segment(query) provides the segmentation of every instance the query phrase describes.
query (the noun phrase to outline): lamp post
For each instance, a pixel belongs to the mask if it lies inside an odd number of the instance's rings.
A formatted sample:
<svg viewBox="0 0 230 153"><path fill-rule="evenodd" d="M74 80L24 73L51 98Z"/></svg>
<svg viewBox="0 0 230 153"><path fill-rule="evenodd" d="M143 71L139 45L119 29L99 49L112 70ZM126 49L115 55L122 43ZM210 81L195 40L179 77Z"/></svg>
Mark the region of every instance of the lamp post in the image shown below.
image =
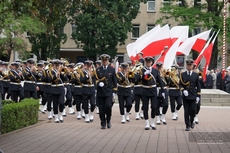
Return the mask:
<svg viewBox="0 0 230 153"><path fill-rule="evenodd" d="M223 74L226 66L225 64L226 60L226 25L227 11L227 3L230 2L230 0L226 0L224 1L223 14L223 46L222 50L223 48L222 55L222 66Z"/></svg>

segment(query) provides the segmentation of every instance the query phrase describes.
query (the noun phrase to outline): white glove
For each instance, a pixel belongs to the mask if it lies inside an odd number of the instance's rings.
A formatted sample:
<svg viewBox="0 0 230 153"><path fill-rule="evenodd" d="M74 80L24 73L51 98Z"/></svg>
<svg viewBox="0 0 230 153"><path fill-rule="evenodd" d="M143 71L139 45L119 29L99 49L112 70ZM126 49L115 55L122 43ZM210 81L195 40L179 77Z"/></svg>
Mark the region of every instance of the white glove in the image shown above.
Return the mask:
<svg viewBox="0 0 230 153"><path fill-rule="evenodd" d="M144 75L150 74L150 70L146 70L144 73Z"/></svg>
<svg viewBox="0 0 230 153"><path fill-rule="evenodd" d="M197 104L200 100L200 98L198 97L196 97L196 102Z"/></svg>
<svg viewBox="0 0 230 153"><path fill-rule="evenodd" d="M186 96L188 96L188 91L186 90L183 91L184 96L188 97Z"/></svg>
<svg viewBox="0 0 230 153"><path fill-rule="evenodd" d="M165 93L163 91L162 96L165 100Z"/></svg>
<svg viewBox="0 0 230 153"><path fill-rule="evenodd" d="M101 81L99 84L100 87L103 87L104 85L103 81L102 83Z"/></svg>
<svg viewBox="0 0 230 153"><path fill-rule="evenodd" d="M114 92L113 95L113 99L115 99L116 94Z"/></svg>

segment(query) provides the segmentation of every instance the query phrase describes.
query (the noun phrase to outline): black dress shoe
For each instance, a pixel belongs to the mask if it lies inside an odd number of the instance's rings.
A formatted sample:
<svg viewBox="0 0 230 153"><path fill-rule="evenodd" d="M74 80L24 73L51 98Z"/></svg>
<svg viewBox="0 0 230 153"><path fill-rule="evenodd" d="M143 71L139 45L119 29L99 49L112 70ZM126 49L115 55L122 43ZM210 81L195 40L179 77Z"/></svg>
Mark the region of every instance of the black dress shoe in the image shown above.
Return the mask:
<svg viewBox="0 0 230 153"><path fill-rule="evenodd" d="M157 128L155 126L151 126L152 130L156 130Z"/></svg>
<svg viewBox="0 0 230 153"><path fill-rule="evenodd" d="M107 123L107 128L109 128L109 130L112 126L110 122Z"/></svg>
<svg viewBox="0 0 230 153"><path fill-rule="evenodd" d="M199 124L199 122L197 121L194 122L197 124Z"/></svg>
<svg viewBox="0 0 230 153"><path fill-rule="evenodd" d="M195 126L195 123L192 123L191 126L192 130Z"/></svg>
<svg viewBox="0 0 230 153"><path fill-rule="evenodd" d="M106 129L106 126L101 126L101 129Z"/></svg>
<svg viewBox="0 0 230 153"><path fill-rule="evenodd" d="M190 127L186 127L185 131L190 131Z"/></svg>

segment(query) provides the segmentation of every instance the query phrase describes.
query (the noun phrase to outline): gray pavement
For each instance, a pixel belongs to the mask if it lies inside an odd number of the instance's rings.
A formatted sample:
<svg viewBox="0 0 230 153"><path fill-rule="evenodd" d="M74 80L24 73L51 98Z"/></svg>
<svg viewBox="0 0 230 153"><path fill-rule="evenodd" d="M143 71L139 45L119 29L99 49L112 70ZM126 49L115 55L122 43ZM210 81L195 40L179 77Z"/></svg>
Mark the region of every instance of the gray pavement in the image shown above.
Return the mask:
<svg viewBox="0 0 230 153"><path fill-rule="evenodd" d="M112 127L113 128L104 130L100 129L100 123L98 115L96 113L94 122L90 123L85 123L84 120L77 120L75 115L69 115L64 118L64 123L54 123L54 120L50 121L47 120L47 114L43 114L39 113L39 123L10 133L1 135L0 138L0 149L5 153L53 153L75 153L73 152L85 153L89 152L94 153L110 153L108 152L118 153L122 152L129 153L137 152L138 153L146 152L151 153L155 152L162 153L170 152L173 153L200 153L198 152L207 153L230 153L230 142L212 143L205 143L189 142L189 133L194 132L230 132L230 107L210 107L206 106L202 107L199 116L199 124L195 126L195 128L189 132L185 131L185 128L183 115L184 111L183 106L179 112L179 117L178 121L172 121L171 119L170 106L166 115L167 125L157 125L157 130L144 130L145 124L145 120L135 120L134 106L132 109L131 121L121 125L118 103L113 106Z"/></svg>

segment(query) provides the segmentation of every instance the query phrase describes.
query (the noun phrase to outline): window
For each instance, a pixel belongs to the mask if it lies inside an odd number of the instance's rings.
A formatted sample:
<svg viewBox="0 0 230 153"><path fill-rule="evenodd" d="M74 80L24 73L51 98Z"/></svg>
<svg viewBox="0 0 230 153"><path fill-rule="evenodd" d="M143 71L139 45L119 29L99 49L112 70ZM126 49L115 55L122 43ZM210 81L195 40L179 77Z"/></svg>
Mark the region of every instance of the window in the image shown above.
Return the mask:
<svg viewBox="0 0 230 153"><path fill-rule="evenodd" d="M123 63L124 61L124 54L117 54L117 58L119 58L116 60L120 63Z"/></svg>
<svg viewBox="0 0 230 153"><path fill-rule="evenodd" d="M77 25L73 24L71 24L71 28L72 26L71 30L72 28L71 34L75 34L77 29Z"/></svg>
<svg viewBox="0 0 230 153"><path fill-rule="evenodd" d="M154 25L147 25L147 32L154 28L156 26Z"/></svg>
<svg viewBox="0 0 230 153"><path fill-rule="evenodd" d="M131 36L131 39L135 39L139 38L140 34L139 32L140 30L140 26L138 25L133 25Z"/></svg>
<svg viewBox="0 0 230 153"><path fill-rule="evenodd" d="M201 28L199 27L197 27L193 29L193 36L198 34L201 33Z"/></svg>
<svg viewBox="0 0 230 153"><path fill-rule="evenodd" d="M167 6L171 5L170 4L170 0L162 0L162 7Z"/></svg>
<svg viewBox="0 0 230 153"><path fill-rule="evenodd" d="M31 37L31 34L28 32L26 32L26 38Z"/></svg>
<svg viewBox="0 0 230 153"><path fill-rule="evenodd" d="M201 0L194 0L194 7L200 7L201 5Z"/></svg>
<svg viewBox="0 0 230 153"><path fill-rule="evenodd" d="M147 5L147 12L155 12L156 11L156 7L155 0L148 0Z"/></svg>

